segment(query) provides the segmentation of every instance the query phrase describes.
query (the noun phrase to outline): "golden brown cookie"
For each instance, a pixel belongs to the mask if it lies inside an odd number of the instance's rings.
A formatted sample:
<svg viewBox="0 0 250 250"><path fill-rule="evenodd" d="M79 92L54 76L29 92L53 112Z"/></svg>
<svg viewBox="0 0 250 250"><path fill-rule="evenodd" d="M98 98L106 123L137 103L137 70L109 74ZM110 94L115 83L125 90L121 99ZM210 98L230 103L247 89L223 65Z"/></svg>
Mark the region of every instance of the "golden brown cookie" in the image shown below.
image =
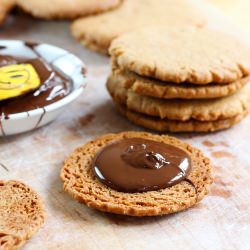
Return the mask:
<svg viewBox="0 0 250 250"><path fill-rule="evenodd" d="M24 243L20 237L3 232L0 232L0 249L3 250L16 250L20 249L20 248L23 244Z"/></svg>
<svg viewBox="0 0 250 250"><path fill-rule="evenodd" d="M123 115L134 124L153 130L160 132L212 132L221 130L229 128L238 123L248 114L248 111L230 118L204 122L192 119L184 122L180 121L170 120L166 119L162 119L155 117L149 116L136 112L129 110L121 105L117 104L118 108Z"/></svg>
<svg viewBox="0 0 250 250"><path fill-rule="evenodd" d="M71 19L82 16L85 16L102 12L118 6L122 0L63 0L55 0L51 1L47 0L16 0L18 7L22 8L26 12L30 13L35 17L47 19L52 19L56 18L63 19Z"/></svg>
<svg viewBox="0 0 250 250"><path fill-rule="evenodd" d="M10 10L14 7L15 3L15 1L13 0L0 0L0 25L2 24Z"/></svg>
<svg viewBox="0 0 250 250"><path fill-rule="evenodd" d="M91 17L81 18L75 21L72 26L72 32L74 37L87 47L96 51L107 54L112 40L118 36L127 32L138 28L161 24L171 27L174 26L193 26L200 27L205 25L209 22L215 22L218 18L214 16L214 12L210 11L206 5L199 0L125 0L120 6L114 10L109 12Z"/></svg>
<svg viewBox="0 0 250 250"><path fill-rule="evenodd" d="M213 99L190 100L178 99L169 100L156 98L140 95L117 86L116 83L108 81L107 86L108 90L114 101L126 106L129 110L151 116L155 116L162 119L165 119L181 121L187 121L191 119L202 121L213 121L230 118L243 114L249 109L250 97L250 85L247 85L236 93L230 96L221 98Z"/></svg>
<svg viewBox="0 0 250 250"><path fill-rule="evenodd" d="M114 66L124 70L128 70L136 73L140 75L174 83L181 83L186 82L195 84L222 83L229 83L240 79L250 74L250 46L237 37L223 31L208 29L176 29L172 29L164 27L149 27L125 34L114 40L110 48L110 51Z"/></svg>
<svg viewBox="0 0 250 250"><path fill-rule="evenodd" d="M45 214L44 205L41 199L36 192L26 185L20 182L10 180L12 181L0 181L0 219L0 246L5 248L3 249L18 249L22 245L30 238L35 234L44 222Z"/></svg>
<svg viewBox="0 0 250 250"><path fill-rule="evenodd" d="M64 183L64 189L75 199L86 204L88 206L102 211L111 213L135 216L151 216L169 214L189 208L202 199L208 192L208 188L212 181L211 172L211 163L209 159L205 157L201 151L175 138L163 135L161 136L143 132L125 132L118 134L109 134L93 140L78 148L65 160L65 164L61 171L61 177ZM92 168L93 159L97 152L108 144L115 141L124 138L143 138L165 143L175 146L187 152L191 158L193 166L191 173L188 177L189 181L183 181L171 187L154 191L150 191L139 193L129 193L119 192L108 187L97 180L93 173Z"/></svg>
<svg viewBox="0 0 250 250"><path fill-rule="evenodd" d="M132 92L143 95L157 98L168 99L180 98L183 99L207 99L228 96L234 93L245 85L250 81L250 77L246 77L228 84L218 84L214 83L206 85L199 85L195 86L187 83L178 85L173 83L160 81L156 80L150 78L142 77L132 72L126 71L116 70L109 76L108 81L111 85L116 84L117 87L122 87L127 89Z"/></svg>

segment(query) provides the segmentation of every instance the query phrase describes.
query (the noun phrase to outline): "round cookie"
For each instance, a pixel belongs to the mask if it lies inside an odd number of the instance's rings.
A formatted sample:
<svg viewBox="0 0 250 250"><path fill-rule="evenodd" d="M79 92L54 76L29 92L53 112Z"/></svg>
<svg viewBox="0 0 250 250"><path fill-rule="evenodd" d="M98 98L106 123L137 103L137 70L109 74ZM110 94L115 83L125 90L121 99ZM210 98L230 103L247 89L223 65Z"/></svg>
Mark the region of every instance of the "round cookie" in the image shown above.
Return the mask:
<svg viewBox="0 0 250 250"><path fill-rule="evenodd" d="M229 128L238 123L248 114L248 110L243 113L227 119L212 121L203 122L192 119L184 122L165 119L155 118L157 117L152 117L129 110L123 106L118 104L118 107L121 113L129 120L133 123L140 126L153 130L160 132L212 132L221 130Z"/></svg>
<svg viewBox="0 0 250 250"><path fill-rule="evenodd" d="M129 110L144 114L151 116L155 116L162 119L165 119L181 121L187 121L191 119L202 121L215 121L234 117L242 114L249 109L250 95L250 85L247 85L236 93L230 96L222 98L212 99L191 100L177 99L170 100L154 98L141 95L135 93L127 90L121 87L118 87L116 83L107 82L107 86L108 90L113 99L120 104L126 106Z"/></svg>
<svg viewBox="0 0 250 250"><path fill-rule="evenodd" d="M218 84L198 85L194 87L192 84L180 84L178 85L173 83L167 82L158 81L153 79L142 77L132 72L116 70L112 73L108 79L108 82L111 82L111 84L115 84L119 87L120 86L127 89L132 92L143 95L157 98L168 99L180 98L183 99L207 99L228 96L234 93L245 85L250 81L250 77L246 77L228 84Z"/></svg>
<svg viewBox="0 0 250 250"><path fill-rule="evenodd" d="M7 249L18 249L22 245L33 235L35 234L44 222L45 214L44 206L42 201L35 191L26 185L20 182L12 180L8 181L4 181L0 180L0 219L0 246L4 247ZM13 246L13 248L8 248L8 246Z"/></svg>
<svg viewBox="0 0 250 250"><path fill-rule="evenodd" d="M95 51L108 54L108 49L113 39L129 31L139 28L162 24L170 27L175 26L196 26L200 27L212 22L217 23L218 17L215 17L214 11L210 11L208 6L199 0L126 0L117 8L109 12L94 16L85 18L81 18L75 21L72 26L72 33L74 37L87 47ZM127 20L133 20L132 24ZM222 19L220 16L220 23Z"/></svg>
<svg viewBox="0 0 250 250"><path fill-rule="evenodd" d="M35 17L47 19L59 18L60 19L72 19L81 16L85 16L102 12L108 10L117 6L122 0L90 0L92 1L86 0L55 0L51 1L47 0L16 0L17 6L24 10L24 11L29 13Z"/></svg>
<svg viewBox="0 0 250 250"><path fill-rule="evenodd" d="M186 82L196 84L221 83L229 83L240 79L250 74L250 46L239 38L223 31L208 29L175 29L159 27L150 27L138 30L125 34L114 40L109 50L115 67L134 72L140 75L174 83L181 83Z"/></svg>
<svg viewBox="0 0 250 250"><path fill-rule="evenodd" d="M61 177L64 183L64 188L72 197L80 202L84 203L88 206L106 212L134 216L153 216L174 213L188 208L192 206L202 199L208 192L208 186L212 183L211 170L211 163L209 159L205 157L201 151L175 138L167 136L154 135L149 133L141 132L125 132L118 134L109 134L88 142L74 151L65 161L64 166L61 171ZM123 138L143 138L165 143L175 146L187 152L191 158L193 167L188 179L168 188L162 189L155 191L150 191L139 193L129 193L119 192L105 185L97 180L92 170L93 159L98 151L110 143Z"/></svg>
<svg viewBox="0 0 250 250"><path fill-rule="evenodd" d="M0 26L3 23L6 17L10 10L14 7L15 3L15 1L13 0L0 0Z"/></svg>

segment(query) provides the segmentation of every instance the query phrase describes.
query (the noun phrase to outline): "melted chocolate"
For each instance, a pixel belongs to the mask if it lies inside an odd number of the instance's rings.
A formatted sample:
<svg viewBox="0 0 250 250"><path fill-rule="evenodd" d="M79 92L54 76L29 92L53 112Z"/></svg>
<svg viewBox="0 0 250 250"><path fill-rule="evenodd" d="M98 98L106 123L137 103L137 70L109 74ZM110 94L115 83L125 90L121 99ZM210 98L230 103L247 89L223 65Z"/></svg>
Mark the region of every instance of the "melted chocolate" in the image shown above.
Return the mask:
<svg viewBox="0 0 250 250"><path fill-rule="evenodd" d="M188 154L184 151L174 146L150 140L139 138L132 138L128 139L123 139L110 144L96 154L93 164L93 169L94 173L99 180L108 186L118 191L127 192L140 192L157 190L172 186L186 179L191 170L191 160Z"/></svg>
<svg viewBox="0 0 250 250"><path fill-rule="evenodd" d="M25 43L24 41L25 46L31 48L34 52L35 48L40 44L35 42L30 41L26 41Z"/></svg>
<svg viewBox="0 0 250 250"><path fill-rule="evenodd" d="M198 200L198 190L194 183L192 182L194 181L189 180L191 179L185 178L184 181L188 182L195 190L196 196L196 200Z"/></svg>
<svg viewBox="0 0 250 250"><path fill-rule="evenodd" d="M1 101L0 102L0 117L7 119L9 115L28 111L46 106L55 102L63 98L69 94L71 90L71 84L70 80L65 77L49 64L40 57L34 58L36 59L19 58L6 55L0 55L0 66L15 64L19 64L26 63L31 64L36 70L39 76L42 83L38 89L32 91L27 93L23 93L23 95L13 98ZM32 46L36 46L35 44Z"/></svg>

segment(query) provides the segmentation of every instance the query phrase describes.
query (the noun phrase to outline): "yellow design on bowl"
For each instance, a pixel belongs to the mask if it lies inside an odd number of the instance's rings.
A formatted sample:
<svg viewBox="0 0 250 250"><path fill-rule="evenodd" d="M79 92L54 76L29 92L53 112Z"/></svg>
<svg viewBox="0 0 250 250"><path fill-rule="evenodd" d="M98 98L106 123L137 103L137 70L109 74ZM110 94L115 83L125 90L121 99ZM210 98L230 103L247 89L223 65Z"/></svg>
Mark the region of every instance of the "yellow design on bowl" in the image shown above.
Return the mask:
<svg viewBox="0 0 250 250"><path fill-rule="evenodd" d="M0 100L4 100L22 95L23 94L37 88L41 85L41 82L39 77L34 67L30 64L18 64L16 65L9 65L0 67Z"/></svg>

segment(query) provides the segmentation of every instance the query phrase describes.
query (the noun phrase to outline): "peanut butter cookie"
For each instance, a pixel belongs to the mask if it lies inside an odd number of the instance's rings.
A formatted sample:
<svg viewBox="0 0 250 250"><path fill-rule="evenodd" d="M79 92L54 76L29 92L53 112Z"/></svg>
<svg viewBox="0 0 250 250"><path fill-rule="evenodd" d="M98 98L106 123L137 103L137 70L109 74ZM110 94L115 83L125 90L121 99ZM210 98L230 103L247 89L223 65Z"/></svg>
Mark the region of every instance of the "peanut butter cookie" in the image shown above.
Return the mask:
<svg viewBox="0 0 250 250"><path fill-rule="evenodd" d="M223 84L233 82L249 75L250 73L250 46L235 36L223 31L208 29L196 29L192 28L186 29L172 29L164 27L149 27L125 34L113 41L110 50L114 66L122 70L128 70L136 73L142 76L150 77L156 79L173 83L181 83L186 82L196 84L222 83Z"/></svg>
<svg viewBox="0 0 250 250"><path fill-rule="evenodd" d="M7 249L18 249L30 238L35 234L44 222L45 212L43 203L41 199L36 192L26 185L20 182L10 180L12 181L0 181L0 219L0 248Z"/></svg>
<svg viewBox="0 0 250 250"><path fill-rule="evenodd" d="M16 0L18 7L22 8L24 11L29 13L35 17L47 19L72 19L77 17L90 15L106 11L117 6L122 0L90 0L92 1L86 0L55 0L51 1L47 0Z"/></svg>
<svg viewBox="0 0 250 250"><path fill-rule="evenodd" d="M150 78L142 77L132 72L126 71L116 70L111 73L108 79L108 84L113 85L115 84L117 88L121 87L125 88L130 91L141 95L164 99L174 99L178 98L183 99L210 99L228 96L233 94L244 86L250 81L250 77L245 77L239 80L226 84L218 84L214 83L205 85L195 85L187 83L182 84L178 84L156 80Z"/></svg>
<svg viewBox="0 0 250 250"><path fill-rule="evenodd" d="M127 32L138 28L161 24L169 27L178 26L178 27L189 26L201 27L211 22L216 22L217 18L214 14L204 2L199 0L126 0L117 8L109 12L94 16L85 18L81 18L75 21L72 26L72 33L74 37L87 47L93 50L103 53L108 54L108 49L113 39ZM220 23L222 19L220 16Z"/></svg>
<svg viewBox="0 0 250 250"><path fill-rule="evenodd" d="M242 113L233 117L225 119L221 119L213 121L200 121L192 119L185 121L179 121L175 120L163 119L146 115L136 112L132 111L121 105L117 104L119 111L129 120L133 123L140 126L153 130L160 132L212 132L227 129L240 122L248 113L248 111L245 111Z"/></svg>
<svg viewBox="0 0 250 250"><path fill-rule="evenodd" d="M244 113L249 109L250 97L250 85L247 85L233 95L227 97L214 99L189 100L179 99L171 99L171 100L148 97L126 90L125 88L119 87L114 83L108 81L107 87L111 96L113 97L114 101L124 106L128 109L132 111L159 118L180 121L187 121L191 119L199 121L213 121L226 119L238 116Z"/></svg>

